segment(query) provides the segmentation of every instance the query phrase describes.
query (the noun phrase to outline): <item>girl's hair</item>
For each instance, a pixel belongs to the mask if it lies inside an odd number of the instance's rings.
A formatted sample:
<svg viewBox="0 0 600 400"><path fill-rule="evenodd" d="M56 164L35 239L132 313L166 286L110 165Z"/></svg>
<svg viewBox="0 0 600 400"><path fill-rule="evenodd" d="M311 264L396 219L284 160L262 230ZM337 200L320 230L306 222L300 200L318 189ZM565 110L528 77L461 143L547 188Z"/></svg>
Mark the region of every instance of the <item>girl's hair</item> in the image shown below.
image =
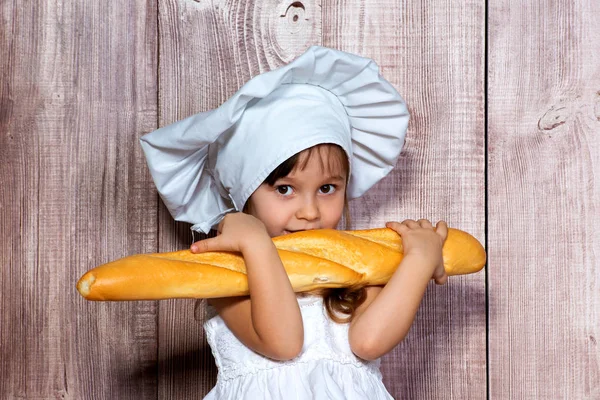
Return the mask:
<svg viewBox="0 0 600 400"><path fill-rule="evenodd" d="M342 168L346 173L346 180L348 179L349 165L349 161L343 149L337 145L331 144L320 144L307 149L289 158L278 166L264 181L263 183L274 186L277 180L285 177L298 167L302 171L306 166L309 160L317 153L320 161L322 170L326 170L325 162L327 162L327 169L332 170ZM319 295L323 297L327 312L331 319L338 323L346 323L352 321L355 310L366 300L366 293L365 284L361 284L345 288L324 288L312 290L306 293ZM350 218L347 197L345 197L344 204L344 211L345 229L349 229L350 225ZM243 211L247 211L248 202L246 204ZM339 314L346 315L340 318Z"/></svg>

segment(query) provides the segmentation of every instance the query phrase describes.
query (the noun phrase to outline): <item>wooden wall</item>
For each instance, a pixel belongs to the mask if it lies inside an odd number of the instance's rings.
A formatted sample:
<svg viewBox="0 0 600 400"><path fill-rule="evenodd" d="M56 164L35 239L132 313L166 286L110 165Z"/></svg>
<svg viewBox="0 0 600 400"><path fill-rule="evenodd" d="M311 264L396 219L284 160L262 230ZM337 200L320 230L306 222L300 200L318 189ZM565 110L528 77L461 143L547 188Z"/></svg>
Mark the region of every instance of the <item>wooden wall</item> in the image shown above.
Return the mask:
<svg viewBox="0 0 600 400"><path fill-rule="evenodd" d="M215 383L216 371L202 332L203 311L194 312L194 301L98 303L84 301L74 289L78 277L94 266L129 254L180 249L190 245L189 225L174 223L153 187L138 141L145 133L189 115L217 107L255 75L287 63L315 43L372 57L408 102L412 117L405 148L395 171L362 198L351 203L353 228L376 227L391 219L420 218L441 219L476 236L488 248L487 270L475 275L451 278L445 287L430 286L409 337L383 360L384 381L394 397L416 399L600 399L600 232L600 3L594 1L486 2L392 1L224 1L160 0L144 2L27 2L15 0L0 4L0 399L200 399Z"/></svg>
<svg viewBox="0 0 600 400"><path fill-rule="evenodd" d="M489 331L489 390L496 398L559 399L600 399L600 230L600 73L600 1L545 1L523 7L517 2L489 1L488 84L487 120L488 130L487 184Z"/></svg>

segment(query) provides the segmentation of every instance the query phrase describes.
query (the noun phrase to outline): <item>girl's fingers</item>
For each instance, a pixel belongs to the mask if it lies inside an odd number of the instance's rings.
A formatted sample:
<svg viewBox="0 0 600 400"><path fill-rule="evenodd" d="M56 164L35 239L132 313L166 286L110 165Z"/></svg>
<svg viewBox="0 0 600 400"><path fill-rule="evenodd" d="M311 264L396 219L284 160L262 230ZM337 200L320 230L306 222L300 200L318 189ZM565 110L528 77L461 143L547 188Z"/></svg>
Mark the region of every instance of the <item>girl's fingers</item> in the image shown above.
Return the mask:
<svg viewBox="0 0 600 400"><path fill-rule="evenodd" d="M225 216L220 222L218 225L217 229L217 233L218 235L222 233L223 227L225 223L225 219L229 216L227 215L225 215Z"/></svg>
<svg viewBox="0 0 600 400"><path fill-rule="evenodd" d="M425 219L419 219L418 221L407 219L400 223L392 221L386 223L386 227L393 229L399 232L401 230L414 229L419 228L434 229L433 225L429 220ZM444 240L446 239L448 230L447 222L440 220L436 225L435 230Z"/></svg>
<svg viewBox="0 0 600 400"><path fill-rule="evenodd" d="M409 228L406 224L393 221L386 223L386 227L392 229L398 233L401 234L405 233Z"/></svg>
<svg viewBox="0 0 600 400"><path fill-rule="evenodd" d="M396 230L400 229L401 225L399 222L394 221L390 221L385 224L385 226L388 228Z"/></svg>
<svg viewBox="0 0 600 400"><path fill-rule="evenodd" d="M433 226L429 220L425 219L420 219L417 221L420 226L424 228L429 228L433 229Z"/></svg>
<svg viewBox="0 0 600 400"><path fill-rule="evenodd" d="M440 220L436 225L436 233L441 236L444 240L447 238L448 231L448 227L446 222L442 220Z"/></svg>
<svg viewBox="0 0 600 400"><path fill-rule="evenodd" d="M215 237L202 240L193 243L190 249L192 253L202 253L206 252L223 250L221 243L221 236Z"/></svg>
<svg viewBox="0 0 600 400"><path fill-rule="evenodd" d="M411 219L407 219L403 221L402 224L407 226L410 228L416 228L420 227L419 223Z"/></svg>
<svg viewBox="0 0 600 400"><path fill-rule="evenodd" d="M439 285L443 285L447 283L448 277L448 275L446 274L441 275L443 276L434 277L435 283Z"/></svg>
<svg viewBox="0 0 600 400"><path fill-rule="evenodd" d="M441 285L445 284L448 280L448 276L444 268L444 267L443 263L440 263L434 272L433 278L436 284Z"/></svg>

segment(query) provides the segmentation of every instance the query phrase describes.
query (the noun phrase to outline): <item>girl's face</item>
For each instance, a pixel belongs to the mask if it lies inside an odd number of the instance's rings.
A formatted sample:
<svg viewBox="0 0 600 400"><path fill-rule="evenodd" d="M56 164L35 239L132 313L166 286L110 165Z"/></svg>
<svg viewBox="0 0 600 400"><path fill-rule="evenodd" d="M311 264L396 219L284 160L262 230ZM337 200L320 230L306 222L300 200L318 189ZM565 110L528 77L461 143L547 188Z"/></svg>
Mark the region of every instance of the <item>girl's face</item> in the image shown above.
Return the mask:
<svg viewBox="0 0 600 400"><path fill-rule="evenodd" d="M247 212L262 221L271 237L283 235L296 231L318 229L335 229L342 216L345 202L346 170L341 162L331 162L333 154L335 150L333 145L320 145L312 151L306 150L300 154L300 158L295 168L287 175L276 180L273 186L263 183L251 196L248 201Z"/></svg>

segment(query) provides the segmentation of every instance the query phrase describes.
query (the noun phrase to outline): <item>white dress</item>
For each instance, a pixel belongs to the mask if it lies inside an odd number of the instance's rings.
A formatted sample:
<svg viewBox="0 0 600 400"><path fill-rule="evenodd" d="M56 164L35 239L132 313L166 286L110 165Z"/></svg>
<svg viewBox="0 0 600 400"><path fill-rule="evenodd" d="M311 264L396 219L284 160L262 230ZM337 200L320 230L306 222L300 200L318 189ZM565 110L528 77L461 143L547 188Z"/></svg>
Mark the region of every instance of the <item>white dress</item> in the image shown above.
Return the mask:
<svg viewBox="0 0 600 400"><path fill-rule="evenodd" d="M382 376L379 369L380 359L369 362L356 357L350 349L348 338L349 324L338 324L330 319L320 296L298 297L304 325L304 344L300 355L290 361L275 361L252 351L241 343L228 328L221 317L217 315L205 322L204 327L218 370L216 386L209 392L205 399L329 399L393 399L382 384ZM213 307L208 307L209 312L215 314Z"/></svg>

